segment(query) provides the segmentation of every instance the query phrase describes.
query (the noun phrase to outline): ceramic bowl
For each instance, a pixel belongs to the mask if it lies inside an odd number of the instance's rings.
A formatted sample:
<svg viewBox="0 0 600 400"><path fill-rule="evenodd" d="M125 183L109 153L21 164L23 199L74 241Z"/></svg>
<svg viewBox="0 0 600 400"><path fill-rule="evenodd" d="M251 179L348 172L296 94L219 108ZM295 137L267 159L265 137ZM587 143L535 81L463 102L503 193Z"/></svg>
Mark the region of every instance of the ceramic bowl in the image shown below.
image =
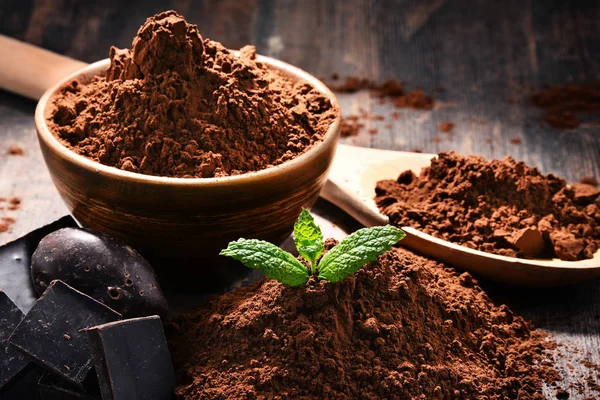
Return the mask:
<svg viewBox="0 0 600 400"><path fill-rule="evenodd" d="M46 92L38 104L35 116L39 143L51 177L60 195L75 218L85 227L94 228L118 237L139 250L176 256L214 256L231 241L241 237L262 239L277 243L282 242L290 233L302 207L310 207L316 200L324 184L335 153L340 131L341 117L336 118L329 128L322 141L295 159L267 169L235 176L214 178L179 178L152 176L129 172L95 162L68 149L50 132L46 120L51 110L51 100L63 84L75 79L85 82L105 72L110 62L106 59L90 65L64 79ZM326 86L310 74L283 62L259 55L258 61L282 72L293 79L306 81L328 97L336 105L336 97Z"/></svg>

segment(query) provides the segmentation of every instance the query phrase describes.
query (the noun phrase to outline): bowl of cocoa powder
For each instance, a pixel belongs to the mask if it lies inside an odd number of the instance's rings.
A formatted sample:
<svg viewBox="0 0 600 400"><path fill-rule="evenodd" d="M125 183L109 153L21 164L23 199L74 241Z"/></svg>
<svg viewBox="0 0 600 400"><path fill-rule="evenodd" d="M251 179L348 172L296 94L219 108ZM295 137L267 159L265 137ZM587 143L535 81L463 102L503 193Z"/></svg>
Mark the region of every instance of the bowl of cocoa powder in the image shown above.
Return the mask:
<svg viewBox="0 0 600 400"><path fill-rule="evenodd" d="M252 45L235 52L212 40L202 38L197 29L172 10L148 19L135 37L131 50L111 48L110 58L92 64L61 81L42 96L36 111L37 132L44 158L56 188L73 215L83 226L98 229L120 238L140 249L192 255L216 255L229 241L242 237L260 238L274 242L282 241L289 234L302 207L308 207L317 199L333 159L340 131L340 113L336 98L327 87L311 75L286 63L256 54Z"/></svg>

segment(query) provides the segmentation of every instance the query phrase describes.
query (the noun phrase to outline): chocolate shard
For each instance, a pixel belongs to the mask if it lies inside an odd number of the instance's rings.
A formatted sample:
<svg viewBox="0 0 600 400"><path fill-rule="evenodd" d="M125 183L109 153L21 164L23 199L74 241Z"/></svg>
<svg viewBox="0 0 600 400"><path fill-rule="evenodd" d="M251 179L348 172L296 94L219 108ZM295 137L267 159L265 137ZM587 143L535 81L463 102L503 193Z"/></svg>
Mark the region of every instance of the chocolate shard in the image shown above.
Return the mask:
<svg viewBox="0 0 600 400"><path fill-rule="evenodd" d="M41 240L47 235L59 229L67 227L77 227L76 221L71 216L66 216L50 224L37 229L14 241L8 243L0 247L0 289L6 292L16 305L25 313L29 311L38 297L32 283L30 268L32 255Z"/></svg>
<svg viewBox="0 0 600 400"><path fill-rule="evenodd" d="M36 362L56 375L83 389L83 383L92 366L90 350L84 330L89 327L122 319L120 314L101 303L69 286L63 282L57 280L50 283L49 287L37 301L29 312L18 325L10 337L9 342L29 356Z"/></svg>
<svg viewBox="0 0 600 400"><path fill-rule="evenodd" d="M88 391L84 391L67 383L48 372L45 372L39 380L39 391L41 400L101 400L99 390L95 390L92 392ZM93 374L88 375L92 376Z"/></svg>
<svg viewBox="0 0 600 400"><path fill-rule="evenodd" d="M11 300L6 293L0 290L0 390L26 367L29 362L23 354L9 345L8 341L11 334L25 315L19 309Z"/></svg>
<svg viewBox="0 0 600 400"><path fill-rule="evenodd" d="M103 400L150 399L156 400L167 399L172 399L175 382L175 376L162 324L159 316L152 316L132 319L96 326L87 330L88 337L101 390Z"/></svg>
<svg viewBox="0 0 600 400"><path fill-rule="evenodd" d="M526 257L533 258L541 257L545 248L545 242L542 233L535 227L527 227L513 233L509 239L510 244L511 243L523 253Z"/></svg>
<svg viewBox="0 0 600 400"><path fill-rule="evenodd" d="M40 400L39 394L38 383L43 373L42 369L30 362L27 367L19 373L19 374L0 390L0 399L5 400Z"/></svg>

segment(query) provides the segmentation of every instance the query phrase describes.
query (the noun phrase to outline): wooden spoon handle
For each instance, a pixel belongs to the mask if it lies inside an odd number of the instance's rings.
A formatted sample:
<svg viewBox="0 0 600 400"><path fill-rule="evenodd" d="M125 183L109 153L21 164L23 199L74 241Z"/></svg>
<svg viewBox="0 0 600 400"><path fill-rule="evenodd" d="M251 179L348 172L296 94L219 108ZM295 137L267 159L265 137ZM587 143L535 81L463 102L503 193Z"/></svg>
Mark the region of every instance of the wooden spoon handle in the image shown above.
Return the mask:
<svg viewBox="0 0 600 400"><path fill-rule="evenodd" d="M86 66L85 63L20 41L6 36L0 35L0 77L0 88L38 101L43 93L61 79Z"/></svg>

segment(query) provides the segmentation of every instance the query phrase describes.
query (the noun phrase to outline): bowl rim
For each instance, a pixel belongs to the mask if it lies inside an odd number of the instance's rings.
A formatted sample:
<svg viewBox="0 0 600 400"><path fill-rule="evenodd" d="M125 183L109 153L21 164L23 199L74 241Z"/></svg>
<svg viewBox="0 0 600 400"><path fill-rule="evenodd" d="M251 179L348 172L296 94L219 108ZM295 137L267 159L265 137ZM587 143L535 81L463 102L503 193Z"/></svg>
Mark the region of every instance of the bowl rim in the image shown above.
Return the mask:
<svg viewBox="0 0 600 400"><path fill-rule="evenodd" d="M127 171L114 167L105 165L78 154L68 148L56 137L51 132L45 117L50 101L61 87L70 81L76 79L86 79L105 71L111 60L107 58L96 62L76 71L58 82L44 93L37 104L35 112L35 120L39 141L44 143L53 153L72 164L97 174L101 174L125 181L147 184L181 186L220 187L256 181L264 181L279 176L284 175L302 165L307 164L336 144L340 134L341 118L341 111L335 118L324 135L322 140L295 158L274 166L264 169L231 176L204 178L192 178L170 177L150 175ZM257 55L256 60L310 84L321 93L328 97L332 104L340 110L338 100L332 91L323 83L308 72L284 62L267 56ZM233 51L234 55L239 56L239 51Z"/></svg>

